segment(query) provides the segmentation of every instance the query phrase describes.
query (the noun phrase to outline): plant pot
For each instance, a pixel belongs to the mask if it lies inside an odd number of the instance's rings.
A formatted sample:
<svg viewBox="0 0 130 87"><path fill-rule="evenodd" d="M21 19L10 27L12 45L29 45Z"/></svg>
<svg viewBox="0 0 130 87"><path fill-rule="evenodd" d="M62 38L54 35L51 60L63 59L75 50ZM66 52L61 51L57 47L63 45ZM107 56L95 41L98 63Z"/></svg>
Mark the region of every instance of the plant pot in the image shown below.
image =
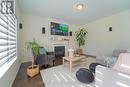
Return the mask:
<svg viewBox="0 0 130 87"><path fill-rule="evenodd" d="M80 48L76 50L76 53L80 55L83 54L83 50Z"/></svg>
<svg viewBox="0 0 130 87"><path fill-rule="evenodd" d="M38 74L39 74L39 66L38 65L34 65L32 69L32 66L28 66L27 71L27 75L31 77L33 77Z"/></svg>

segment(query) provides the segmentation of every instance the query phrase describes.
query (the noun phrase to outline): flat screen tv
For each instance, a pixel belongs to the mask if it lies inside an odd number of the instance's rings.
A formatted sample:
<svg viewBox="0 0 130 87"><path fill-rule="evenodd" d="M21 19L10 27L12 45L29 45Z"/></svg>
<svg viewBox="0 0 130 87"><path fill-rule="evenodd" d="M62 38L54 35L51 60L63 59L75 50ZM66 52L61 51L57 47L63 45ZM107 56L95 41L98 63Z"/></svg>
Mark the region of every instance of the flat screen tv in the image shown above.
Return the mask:
<svg viewBox="0 0 130 87"><path fill-rule="evenodd" d="M68 36L68 27L69 29L68 25L56 23L55 22L51 22L51 26L50 24L51 28L51 35L55 35Z"/></svg>

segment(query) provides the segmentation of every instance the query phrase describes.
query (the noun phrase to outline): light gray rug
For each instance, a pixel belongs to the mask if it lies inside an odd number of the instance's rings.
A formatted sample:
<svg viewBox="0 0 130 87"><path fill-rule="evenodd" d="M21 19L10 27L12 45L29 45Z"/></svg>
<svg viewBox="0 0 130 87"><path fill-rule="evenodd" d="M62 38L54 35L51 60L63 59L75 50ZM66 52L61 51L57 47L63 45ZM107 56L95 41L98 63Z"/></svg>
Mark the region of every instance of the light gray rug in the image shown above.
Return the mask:
<svg viewBox="0 0 130 87"><path fill-rule="evenodd" d="M43 70L40 71L43 81L46 87L94 87L94 83L90 84L84 84L80 82L77 80L75 74L76 76L76 71L80 68L85 68L89 67L86 65L82 66L84 65L81 66L78 66L72 69L74 70L71 72L69 70L69 66L64 65L60 65L60 66L55 67Z"/></svg>

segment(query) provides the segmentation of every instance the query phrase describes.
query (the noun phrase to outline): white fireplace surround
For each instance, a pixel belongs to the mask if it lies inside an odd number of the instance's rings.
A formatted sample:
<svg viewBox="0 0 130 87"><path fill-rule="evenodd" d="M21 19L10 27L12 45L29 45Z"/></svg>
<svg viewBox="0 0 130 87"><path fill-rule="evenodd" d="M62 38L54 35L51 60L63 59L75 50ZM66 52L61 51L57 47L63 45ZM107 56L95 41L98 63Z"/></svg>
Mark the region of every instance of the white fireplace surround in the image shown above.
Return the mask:
<svg viewBox="0 0 130 87"><path fill-rule="evenodd" d="M50 50L54 51L54 48L57 46L65 46L65 56L68 56L69 43L70 41L69 36L59 36L61 37L57 36L53 36L55 37L50 37L51 44L50 42L51 46L50 48L49 46Z"/></svg>

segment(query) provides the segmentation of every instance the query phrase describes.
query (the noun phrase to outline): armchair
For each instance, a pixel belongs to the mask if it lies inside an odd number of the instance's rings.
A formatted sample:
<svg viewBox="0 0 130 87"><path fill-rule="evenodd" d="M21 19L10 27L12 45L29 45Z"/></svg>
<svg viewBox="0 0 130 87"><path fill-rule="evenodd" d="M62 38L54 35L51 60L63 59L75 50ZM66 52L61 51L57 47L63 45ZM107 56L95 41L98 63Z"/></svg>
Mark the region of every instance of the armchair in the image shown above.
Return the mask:
<svg viewBox="0 0 130 87"><path fill-rule="evenodd" d="M38 64L39 66L48 65L54 65L55 57L55 53L53 52L47 52L44 47L40 47L40 51L38 56L37 57L35 61L37 65Z"/></svg>

